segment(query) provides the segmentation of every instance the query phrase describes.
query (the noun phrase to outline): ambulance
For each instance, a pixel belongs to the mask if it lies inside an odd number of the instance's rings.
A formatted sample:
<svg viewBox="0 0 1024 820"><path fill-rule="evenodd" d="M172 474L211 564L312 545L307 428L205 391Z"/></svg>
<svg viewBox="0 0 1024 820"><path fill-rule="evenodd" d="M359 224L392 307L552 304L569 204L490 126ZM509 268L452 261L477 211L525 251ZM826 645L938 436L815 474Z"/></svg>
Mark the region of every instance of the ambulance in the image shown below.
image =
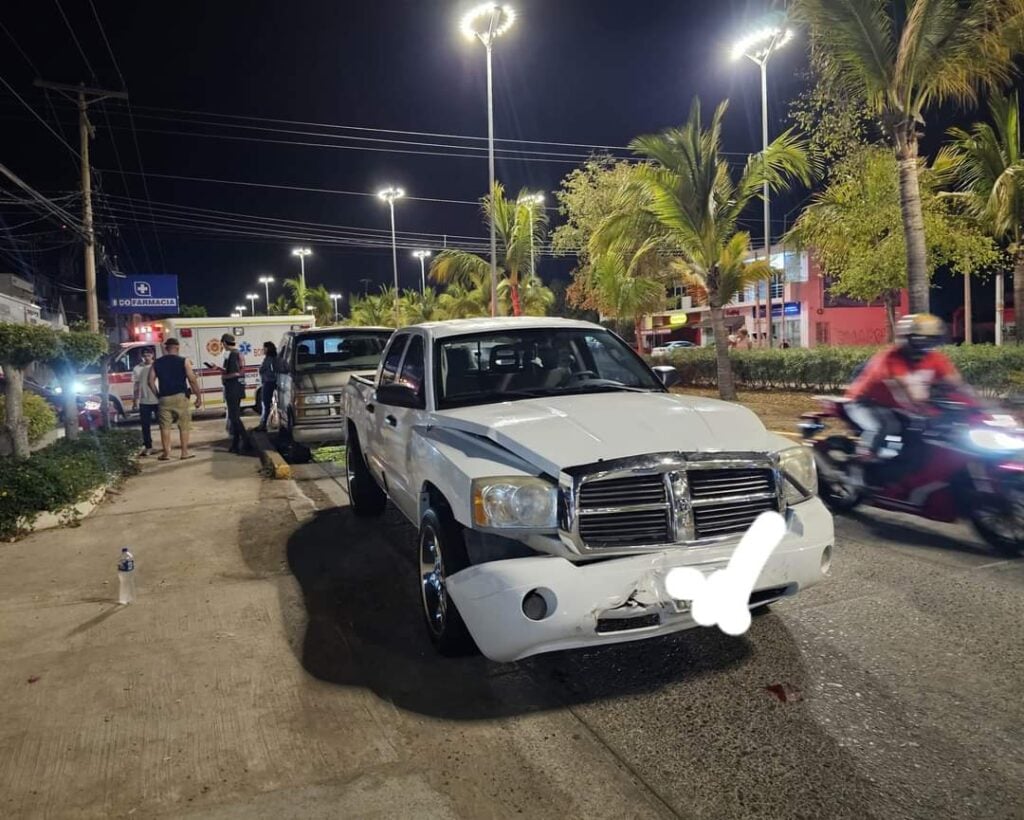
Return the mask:
<svg viewBox="0 0 1024 820"><path fill-rule="evenodd" d="M112 359L109 373L110 401L118 417L125 418L134 412L132 374L134 367L142 362L143 351L150 350L158 357L164 355L163 342L168 338L178 338L181 355L191 362L202 391L205 410L225 409L221 379L217 369L223 362L226 353L220 341L222 334L229 333L235 336L238 349L245 362L244 376L247 395L243 407L251 406L258 410L260 388L259 367L263 360L263 344L269 341L277 345L287 332L315 328L315 316L291 316L273 316L176 318L136 323L131 330L133 341L121 344L119 353ZM78 394L97 395L101 391L98 365L84 370L76 387Z"/></svg>

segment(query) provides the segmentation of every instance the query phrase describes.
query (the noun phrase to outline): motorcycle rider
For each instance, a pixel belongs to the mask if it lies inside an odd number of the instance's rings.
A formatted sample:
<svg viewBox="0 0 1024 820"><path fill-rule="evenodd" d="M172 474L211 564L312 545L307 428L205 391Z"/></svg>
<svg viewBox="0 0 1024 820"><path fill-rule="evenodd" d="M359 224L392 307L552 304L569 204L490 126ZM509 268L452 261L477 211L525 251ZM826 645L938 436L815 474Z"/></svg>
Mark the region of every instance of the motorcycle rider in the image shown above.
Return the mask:
<svg viewBox="0 0 1024 820"><path fill-rule="evenodd" d="M893 458L897 452L882 450L887 438L900 436L903 426L894 409L900 409L914 413L925 413L934 387L940 384L962 389L963 383L959 373L948 357L936 349L945 338L945 326L941 319L930 313L904 315L898 321L895 330L896 343L874 355L847 390L846 414L861 430L859 454L861 458L851 474L858 485L863 486L863 463L883 457Z"/></svg>

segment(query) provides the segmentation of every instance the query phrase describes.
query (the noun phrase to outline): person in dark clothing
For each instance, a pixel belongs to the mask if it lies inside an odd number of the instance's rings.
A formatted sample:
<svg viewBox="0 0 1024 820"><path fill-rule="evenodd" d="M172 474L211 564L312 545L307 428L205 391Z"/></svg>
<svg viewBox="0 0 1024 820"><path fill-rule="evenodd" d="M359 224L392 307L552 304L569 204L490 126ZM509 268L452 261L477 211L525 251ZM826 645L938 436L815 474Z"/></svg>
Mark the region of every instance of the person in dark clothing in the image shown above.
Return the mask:
<svg viewBox="0 0 1024 820"><path fill-rule="evenodd" d="M279 363L276 347L273 342L264 342L264 359L260 366L259 371L261 382L261 396L262 410L260 424L255 428L259 431L266 431L269 417L272 409L273 399L277 384L277 376L279 368Z"/></svg>
<svg viewBox="0 0 1024 820"><path fill-rule="evenodd" d="M152 455L154 451L151 430L153 422L158 418L159 406L159 398L149 387L149 372L154 362L155 351L149 347L142 351L142 362L133 369L132 379L133 383L133 403L140 413L141 428L143 439L143 448L140 455L145 456Z"/></svg>
<svg viewBox="0 0 1024 820"><path fill-rule="evenodd" d="M196 410L202 407L202 397L200 387L190 362L179 355L178 339L168 338L164 344L165 355L157 359L149 371L147 379L149 387L158 397L158 416L160 428L162 452L158 460L167 461L170 457L172 426L178 425L182 460L194 457L189 451L189 442L191 426L191 413L187 393L190 386L193 393Z"/></svg>
<svg viewBox="0 0 1024 820"><path fill-rule="evenodd" d="M240 453L242 446L246 441L246 432L241 419L241 405L245 395L244 376L244 359L236 347L236 341L233 335L225 333L220 338L227 354L221 372L223 386L228 415L231 438L230 452Z"/></svg>

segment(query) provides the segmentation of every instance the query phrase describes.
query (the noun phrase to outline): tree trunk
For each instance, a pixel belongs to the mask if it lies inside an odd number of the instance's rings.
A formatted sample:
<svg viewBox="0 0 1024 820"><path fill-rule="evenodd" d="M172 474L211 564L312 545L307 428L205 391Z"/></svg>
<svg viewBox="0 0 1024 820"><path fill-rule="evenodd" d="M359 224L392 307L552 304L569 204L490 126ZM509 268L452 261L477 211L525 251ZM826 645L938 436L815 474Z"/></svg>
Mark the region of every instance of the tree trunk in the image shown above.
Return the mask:
<svg viewBox="0 0 1024 820"><path fill-rule="evenodd" d="M964 280L964 345L971 345L973 340L971 278L970 275L965 273L963 276Z"/></svg>
<svg viewBox="0 0 1024 820"><path fill-rule="evenodd" d="M897 138L897 151L902 219L906 250L909 300L910 313L930 313L929 275L918 173L918 144L912 121L905 128L905 132Z"/></svg>
<svg viewBox="0 0 1024 820"><path fill-rule="evenodd" d="M716 353L717 371L719 395L724 400L736 400L736 393L729 354L728 337L722 308L712 306L710 310Z"/></svg>
<svg viewBox="0 0 1024 820"><path fill-rule="evenodd" d="M77 439L79 430L77 398L74 389L75 373L72 371L64 373L59 373L59 379L62 390L64 425L65 437L69 440Z"/></svg>
<svg viewBox="0 0 1024 820"><path fill-rule="evenodd" d="M521 305L520 300L519 287L517 282L512 282L510 286L510 293L512 312L513 316L517 317L521 316Z"/></svg>
<svg viewBox="0 0 1024 820"><path fill-rule="evenodd" d="M2 429L4 450L11 453L15 459L28 459L31 454L28 437L28 425L23 413L23 397L24 371L9 365L3 369L6 378L5 395L5 422Z"/></svg>
<svg viewBox="0 0 1024 820"><path fill-rule="evenodd" d="M1002 324L1004 309L1004 274L1001 269L995 276L995 315L996 319L994 327L995 335L995 346L1001 346L1003 342L1003 329Z"/></svg>
<svg viewBox="0 0 1024 820"><path fill-rule="evenodd" d="M887 325L887 341L892 344L895 340L896 310L896 301L897 295L892 291L887 291L883 296L883 301L886 313Z"/></svg>
<svg viewBox="0 0 1024 820"><path fill-rule="evenodd" d="M1013 289L1014 297L1015 335L1015 344L1024 346L1024 250L1018 250L1014 262L1014 271L1013 275L1014 281Z"/></svg>

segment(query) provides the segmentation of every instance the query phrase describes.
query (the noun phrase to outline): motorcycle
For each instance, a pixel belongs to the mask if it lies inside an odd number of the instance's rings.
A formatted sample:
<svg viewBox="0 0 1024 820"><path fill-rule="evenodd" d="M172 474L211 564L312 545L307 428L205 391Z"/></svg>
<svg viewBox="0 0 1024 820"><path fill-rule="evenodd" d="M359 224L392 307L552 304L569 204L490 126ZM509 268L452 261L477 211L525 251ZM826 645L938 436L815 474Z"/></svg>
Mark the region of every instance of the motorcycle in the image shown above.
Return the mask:
<svg viewBox="0 0 1024 820"><path fill-rule="evenodd" d="M861 504L947 523L966 518L982 538L1000 552L1016 556L1024 547L1024 432L1012 416L990 412L966 395L932 399L929 413L921 414L895 410L903 426L900 436L887 436L883 450L890 456L868 459L858 452L859 425L846 413L848 399L819 396L820 410L801 415L800 433L813 449L818 470L820 496L835 513L849 511ZM827 432L831 423L846 426L845 433Z"/></svg>

